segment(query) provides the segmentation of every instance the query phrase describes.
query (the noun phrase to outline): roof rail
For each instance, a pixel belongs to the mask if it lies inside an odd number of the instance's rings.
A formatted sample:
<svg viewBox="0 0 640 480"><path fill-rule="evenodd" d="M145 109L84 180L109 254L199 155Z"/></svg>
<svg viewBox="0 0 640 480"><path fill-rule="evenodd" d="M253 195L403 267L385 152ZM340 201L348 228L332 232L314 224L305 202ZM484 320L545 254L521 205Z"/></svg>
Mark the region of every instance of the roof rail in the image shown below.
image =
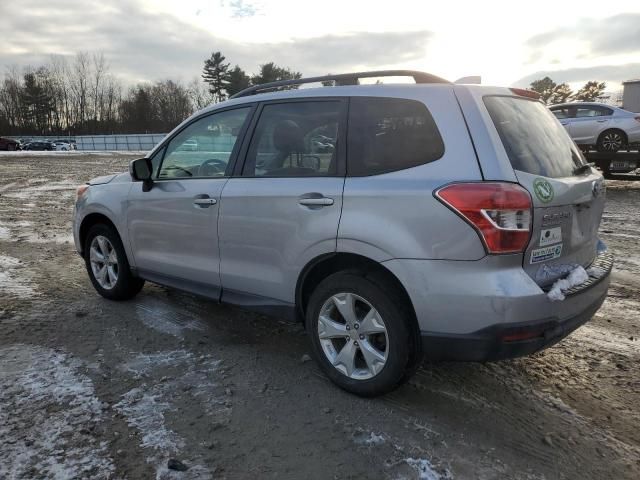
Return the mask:
<svg viewBox="0 0 640 480"><path fill-rule="evenodd" d="M451 83L443 78L428 73L411 70L382 70L378 71L359 72L311 77L289 80L284 80L255 85L247 88L233 95L229 98L238 98L256 94L263 91L275 90L279 88L299 85L308 83L312 83L334 81L336 86L351 85L359 85L358 79L363 78L403 76L413 77L416 84L437 83Z"/></svg>

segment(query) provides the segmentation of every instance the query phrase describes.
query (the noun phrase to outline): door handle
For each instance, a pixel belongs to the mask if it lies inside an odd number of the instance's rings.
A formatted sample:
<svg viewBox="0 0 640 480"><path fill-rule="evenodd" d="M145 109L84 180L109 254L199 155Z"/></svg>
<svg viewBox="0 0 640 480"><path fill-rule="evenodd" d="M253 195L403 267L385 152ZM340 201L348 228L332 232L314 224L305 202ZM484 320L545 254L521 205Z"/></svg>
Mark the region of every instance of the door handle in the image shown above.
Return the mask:
<svg viewBox="0 0 640 480"><path fill-rule="evenodd" d="M305 198L299 199L299 204L306 206L329 206L334 204L334 200L332 198L324 197L318 198Z"/></svg>
<svg viewBox="0 0 640 480"><path fill-rule="evenodd" d="M194 205L195 205L202 208L206 208L217 203L217 200L213 198L209 198L195 197L193 201Z"/></svg>
<svg viewBox="0 0 640 480"><path fill-rule="evenodd" d="M597 120L598 123L604 123L608 121L609 120Z"/></svg>
<svg viewBox="0 0 640 480"><path fill-rule="evenodd" d="M566 126L570 124L568 123L562 123L561 121L561 125Z"/></svg>

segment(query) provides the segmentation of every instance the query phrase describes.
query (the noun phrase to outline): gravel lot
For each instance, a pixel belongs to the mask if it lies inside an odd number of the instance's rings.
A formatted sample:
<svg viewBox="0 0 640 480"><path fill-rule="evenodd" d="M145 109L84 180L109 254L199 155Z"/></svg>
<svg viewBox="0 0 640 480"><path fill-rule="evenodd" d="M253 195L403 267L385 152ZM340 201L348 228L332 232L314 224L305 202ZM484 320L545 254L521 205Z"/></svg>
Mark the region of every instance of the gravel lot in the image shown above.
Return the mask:
<svg viewBox="0 0 640 480"><path fill-rule="evenodd" d="M71 217L75 186L93 177L124 170L132 155L75 153L28 155L13 152L0 156L0 452L0 478L155 478L166 479L247 478L309 479L352 478L427 479L506 478L535 479L640 479L640 240L640 182L607 181L607 205L601 235L618 258L609 297L593 320L556 346L532 357L489 364L440 363L423 365L411 382L392 394L375 400L358 399L335 388L308 359L309 347L301 326L228 307L149 283L135 300L118 304L103 299L94 292L71 238ZM183 472L167 468L168 460L178 460L189 469Z"/></svg>

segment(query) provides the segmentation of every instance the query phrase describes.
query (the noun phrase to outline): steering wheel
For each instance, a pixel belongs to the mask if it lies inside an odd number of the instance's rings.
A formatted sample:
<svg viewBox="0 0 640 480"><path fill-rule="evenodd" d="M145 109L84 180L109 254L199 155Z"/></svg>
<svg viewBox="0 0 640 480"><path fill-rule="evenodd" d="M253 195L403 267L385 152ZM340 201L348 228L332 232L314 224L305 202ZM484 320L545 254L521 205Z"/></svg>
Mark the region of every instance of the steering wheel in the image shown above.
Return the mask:
<svg viewBox="0 0 640 480"><path fill-rule="evenodd" d="M208 159L201 164L198 171L198 176L203 177L217 176L224 173L227 166L227 162L217 159Z"/></svg>

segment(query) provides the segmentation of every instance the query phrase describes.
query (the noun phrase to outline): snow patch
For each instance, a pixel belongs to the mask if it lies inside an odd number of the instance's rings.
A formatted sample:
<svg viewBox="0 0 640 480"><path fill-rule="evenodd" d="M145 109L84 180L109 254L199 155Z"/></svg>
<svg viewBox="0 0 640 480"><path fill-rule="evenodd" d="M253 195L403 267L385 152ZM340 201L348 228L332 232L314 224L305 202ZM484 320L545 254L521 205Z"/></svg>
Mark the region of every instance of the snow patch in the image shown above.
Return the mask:
<svg viewBox="0 0 640 480"><path fill-rule="evenodd" d="M439 480L448 479L452 478L448 472L443 476L436 471L433 466L429 460L425 459L406 458L404 461L416 471L418 475L417 479L424 480Z"/></svg>
<svg viewBox="0 0 640 480"><path fill-rule="evenodd" d="M218 370L220 362L208 356L198 357L185 350L172 351L147 354L139 354L120 365L121 370L133 373L138 378L149 377L149 383L144 383L124 394L114 408L124 416L128 425L141 431L141 446L148 451L147 462L155 466L157 479L167 479L180 478L179 473L167 470L167 460L176 456L189 465L189 479L212 479L212 473L196 459L184 458L186 442L178 433L170 429L166 423L166 416L178 409L172 402L176 391L189 391L190 395L200 400L209 422L226 422L231 414L231 407L213 376Z"/></svg>
<svg viewBox="0 0 640 480"><path fill-rule="evenodd" d="M2 441L3 460L0 464L0 478L49 478L53 479L84 478L108 479L112 477L115 467L104 442L98 442L92 432L100 428L102 420L102 404L96 396L91 380L80 372L81 362L65 354L43 347L17 344L0 348L0 437Z"/></svg>
<svg viewBox="0 0 640 480"><path fill-rule="evenodd" d="M199 331L204 329L204 326L197 320L185 316L171 310L168 305L159 302L152 304L136 304L136 315L146 326L162 333L168 334L180 339L184 338L184 334L185 330L195 330Z"/></svg>
<svg viewBox="0 0 640 480"><path fill-rule="evenodd" d="M386 441L386 437L381 434L377 434L374 432L367 433L362 430L357 430L354 434L353 439L356 444L370 446L376 446L384 444Z"/></svg>
<svg viewBox="0 0 640 480"><path fill-rule="evenodd" d="M4 294L14 296L20 298L29 298L36 294L30 283L32 283L25 276L20 274L20 270L22 267L20 260L10 256L0 255L0 292Z"/></svg>
<svg viewBox="0 0 640 480"><path fill-rule="evenodd" d="M561 301L565 299L564 293L568 290L587 281L589 279L589 275L585 269L580 265L572 270L566 278L560 279L555 282L550 290L547 294L547 297L552 301Z"/></svg>
<svg viewBox="0 0 640 480"><path fill-rule="evenodd" d="M137 428L142 434L141 446L155 450L161 450L169 454L175 453L184 446L184 442L180 436L166 427L164 413L172 408L167 401L162 400L162 393L153 387L150 391L145 391L143 386L127 392L119 403L115 404L114 408L126 417L128 425Z"/></svg>

